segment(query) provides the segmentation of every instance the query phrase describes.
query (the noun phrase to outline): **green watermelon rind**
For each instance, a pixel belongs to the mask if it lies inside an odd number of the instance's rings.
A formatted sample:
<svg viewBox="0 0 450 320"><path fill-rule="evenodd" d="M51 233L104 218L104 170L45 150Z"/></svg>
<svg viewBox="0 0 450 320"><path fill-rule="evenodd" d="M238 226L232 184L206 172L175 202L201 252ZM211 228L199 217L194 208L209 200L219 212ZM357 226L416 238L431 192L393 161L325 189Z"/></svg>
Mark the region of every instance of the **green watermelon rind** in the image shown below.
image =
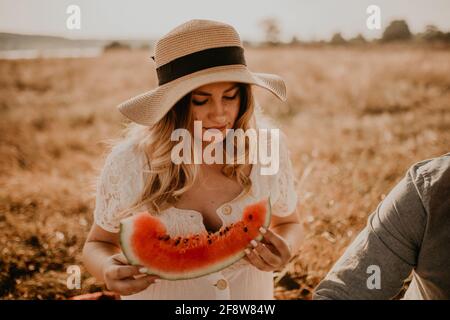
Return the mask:
<svg viewBox="0 0 450 320"><path fill-rule="evenodd" d="M148 267L146 267L148 271L146 273L150 275L157 275L163 279L168 280L183 280L192 279L208 275L220 271L233 264L245 256L245 247L240 252L219 263L217 263L207 268L198 269L191 272L175 273L169 273L159 270L153 270ZM120 241L123 253L131 265L140 266L139 259L135 257L131 246L126 246L127 240L131 238L130 234L126 233L128 229L131 234L133 229L132 227L126 228L125 226L133 221L132 216L121 221L120 228ZM270 197L267 198L268 202L269 214L266 215L266 219L263 225L264 228L268 228L271 220L272 212ZM260 232L257 237L253 240L259 241L264 237Z"/></svg>

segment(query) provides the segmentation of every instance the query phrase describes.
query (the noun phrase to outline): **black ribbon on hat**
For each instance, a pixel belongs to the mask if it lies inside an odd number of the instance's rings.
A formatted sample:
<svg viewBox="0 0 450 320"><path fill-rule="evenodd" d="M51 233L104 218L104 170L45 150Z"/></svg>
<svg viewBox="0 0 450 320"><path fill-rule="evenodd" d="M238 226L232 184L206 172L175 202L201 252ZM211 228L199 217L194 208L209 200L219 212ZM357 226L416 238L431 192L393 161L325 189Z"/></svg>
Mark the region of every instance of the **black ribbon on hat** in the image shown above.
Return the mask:
<svg viewBox="0 0 450 320"><path fill-rule="evenodd" d="M228 47L222 47L206 49L183 56L173 60L157 68L156 70L159 82L159 86L181 77L192 73L212 67L237 64L246 65L243 48L238 46L230 46ZM151 59L155 60L153 55Z"/></svg>

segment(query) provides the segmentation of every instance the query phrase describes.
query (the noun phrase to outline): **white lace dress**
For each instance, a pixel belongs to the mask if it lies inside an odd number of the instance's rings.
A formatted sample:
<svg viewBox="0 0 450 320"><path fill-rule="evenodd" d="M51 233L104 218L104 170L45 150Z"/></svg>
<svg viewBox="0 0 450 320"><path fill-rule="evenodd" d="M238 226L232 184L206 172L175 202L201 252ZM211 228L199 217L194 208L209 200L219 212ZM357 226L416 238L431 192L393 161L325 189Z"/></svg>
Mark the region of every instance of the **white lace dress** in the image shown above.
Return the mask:
<svg viewBox="0 0 450 320"><path fill-rule="evenodd" d="M242 258L232 265L218 272L194 279L173 281L165 280L151 285L144 291L128 296L122 296L122 299L157 299L167 300L190 299L196 300L233 299L256 299L269 300L274 299L273 272L261 271ZM125 217L118 216L118 212L128 207L136 200L144 186L144 177L143 170L149 168L146 156L137 152L134 143L126 140L115 146L107 157L97 182L96 197L96 205L94 213L95 223L107 231L115 233L119 231L120 220ZM295 210L297 203L296 184L288 150L286 146L284 134L280 135L280 152L279 171L273 175L262 175L259 162L253 165L250 176L253 185L250 193L244 197L237 197L233 200L223 204L217 209L217 214L222 220L222 225L227 225L239 219L239 214L247 204L261 200L270 193L273 215L280 216L287 216ZM171 236L183 236L206 231L201 214L194 210L179 209L174 207L170 207L162 212L160 216ZM260 118L257 118L257 128L266 128Z"/></svg>

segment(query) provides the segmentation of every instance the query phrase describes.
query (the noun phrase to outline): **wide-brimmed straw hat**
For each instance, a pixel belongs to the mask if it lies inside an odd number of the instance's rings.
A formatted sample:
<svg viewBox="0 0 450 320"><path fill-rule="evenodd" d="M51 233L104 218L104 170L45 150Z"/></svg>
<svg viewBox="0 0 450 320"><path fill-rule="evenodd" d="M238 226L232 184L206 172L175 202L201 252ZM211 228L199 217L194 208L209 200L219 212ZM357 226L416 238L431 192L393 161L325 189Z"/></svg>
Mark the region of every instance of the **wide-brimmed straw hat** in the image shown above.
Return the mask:
<svg viewBox="0 0 450 320"><path fill-rule="evenodd" d="M119 111L130 120L139 124L151 126L159 121L180 99L193 90L206 84L218 82L238 82L256 85L269 90L282 101L286 101L286 87L284 81L279 76L272 74L250 72L246 65L243 46L239 36L235 29L230 25L216 21L195 19L187 22L177 27L157 41L153 58L156 64L156 68L159 84L155 89L145 92L122 103L118 107Z"/></svg>

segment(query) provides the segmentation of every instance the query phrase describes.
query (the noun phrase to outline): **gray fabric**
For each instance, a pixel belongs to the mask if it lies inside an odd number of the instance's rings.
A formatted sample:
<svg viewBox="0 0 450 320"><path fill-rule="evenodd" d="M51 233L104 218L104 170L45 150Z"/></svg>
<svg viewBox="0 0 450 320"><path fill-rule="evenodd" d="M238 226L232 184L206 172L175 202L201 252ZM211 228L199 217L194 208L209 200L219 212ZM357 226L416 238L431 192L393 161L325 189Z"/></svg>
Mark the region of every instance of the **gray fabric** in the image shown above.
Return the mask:
<svg viewBox="0 0 450 320"><path fill-rule="evenodd" d="M395 297L403 287L403 282L411 275L412 281L403 299L450 299L450 152L440 157L424 160L413 165L402 180L397 184L369 217L367 225L347 249L315 290L312 299L389 299ZM380 274L380 288L369 288L367 281L374 273L369 269L371 265L379 266Z"/></svg>

